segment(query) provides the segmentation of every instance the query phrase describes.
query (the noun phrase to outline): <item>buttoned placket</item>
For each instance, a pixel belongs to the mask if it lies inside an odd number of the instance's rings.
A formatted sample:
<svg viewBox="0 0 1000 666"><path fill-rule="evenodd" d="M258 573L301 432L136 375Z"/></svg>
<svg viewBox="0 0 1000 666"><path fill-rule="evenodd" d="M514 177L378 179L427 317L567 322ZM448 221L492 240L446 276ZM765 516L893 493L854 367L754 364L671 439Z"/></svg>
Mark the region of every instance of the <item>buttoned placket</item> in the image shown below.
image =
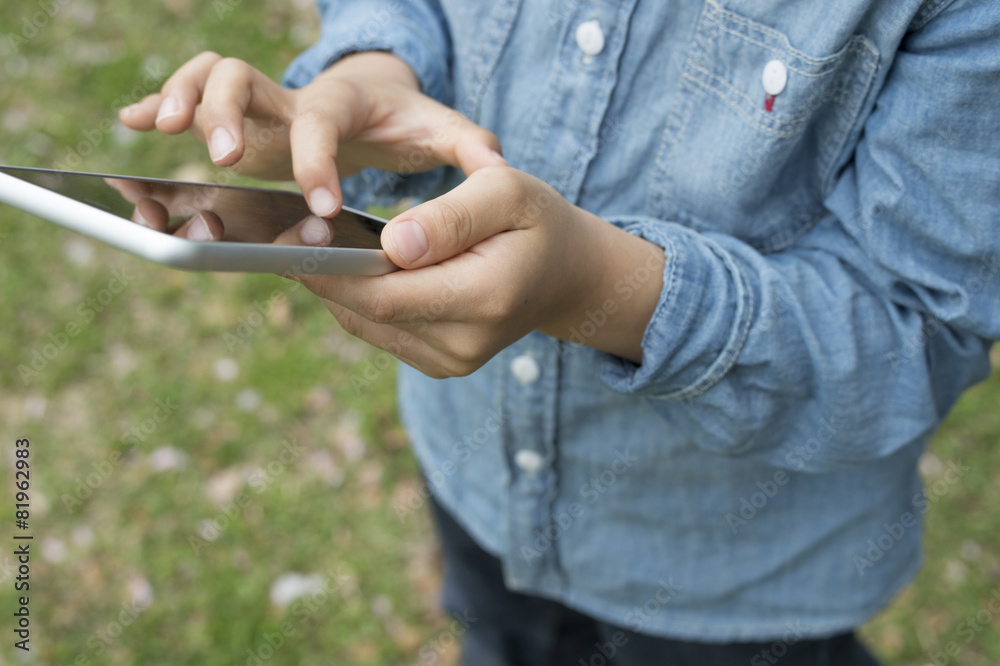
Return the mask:
<svg viewBox="0 0 1000 666"><path fill-rule="evenodd" d="M553 516L559 489L557 431L561 350L564 343L539 334L533 334L511 349L505 380L506 412L510 415L507 457L510 469L507 511L509 542L504 567L507 584L515 588L558 590L566 584L558 560L559 532ZM547 181L571 202L576 202L589 165L598 152L600 130L612 97L629 20L635 1L623 5L579 6L575 16L567 17L556 66L547 84L549 96L532 134L531 151L527 156L528 170Z"/></svg>

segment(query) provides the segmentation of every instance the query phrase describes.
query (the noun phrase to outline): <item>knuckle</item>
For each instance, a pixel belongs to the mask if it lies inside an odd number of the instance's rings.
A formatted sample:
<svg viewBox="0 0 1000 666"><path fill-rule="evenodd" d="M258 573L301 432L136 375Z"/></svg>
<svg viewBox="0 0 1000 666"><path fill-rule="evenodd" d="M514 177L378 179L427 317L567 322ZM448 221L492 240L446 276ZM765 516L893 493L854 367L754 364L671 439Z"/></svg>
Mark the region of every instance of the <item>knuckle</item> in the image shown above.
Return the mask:
<svg viewBox="0 0 1000 666"><path fill-rule="evenodd" d="M301 184L305 187L319 183L323 180L322 176L323 170L323 161L320 155L309 154L301 152L293 154L292 167L293 174L295 181Z"/></svg>
<svg viewBox="0 0 1000 666"><path fill-rule="evenodd" d="M298 138L302 148L306 148L310 154L324 153L328 147L334 151L339 142L339 129L335 118L328 110L314 107L307 107L291 117L291 132Z"/></svg>
<svg viewBox="0 0 1000 666"><path fill-rule="evenodd" d="M244 69L249 68L249 65L244 61L238 58L230 56L225 57L220 57L220 58L216 65L229 68Z"/></svg>
<svg viewBox="0 0 1000 666"><path fill-rule="evenodd" d="M393 299L387 294L385 290L379 290L372 299L365 303L364 308L363 316L367 319L377 324L390 324L396 321L396 307Z"/></svg>
<svg viewBox="0 0 1000 666"><path fill-rule="evenodd" d="M359 87L353 82L335 78L321 81L317 80L298 91L296 98L296 115L300 117L309 117L319 121L325 121L329 116L328 109L335 103L342 105L345 100L353 100L360 97Z"/></svg>
<svg viewBox="0 0 1000 666"><path fill-rule="evenodd" d="M250 79L251 66L243 60L232 57L225 57L217 61L213 67L213 75L221 75L230 80L243 81Z"/></svg>
<svg viewBox="0 0 1000 666"><path fill-rule="evenodd" d="M459 199L452 197L445 197L439 200L435 222L435 235L449 247L464 248L468 246L472 237L472 214L467 205Z"/></svg>
<svg viewBox="0 0 1000 666"><path fill-rule="evenodd" d="M325 174L331 170L336 153L332 151L328 151L314 144L302 144L292 141L292 169L295 180L304 186L310 183L319 183L328 179Z"/></svg>
<svg viewBox="0 0 1000 666"><path fill-rule="evenodd" d="M308 106L299 110L296 114L295 121L311 129L326 124L329 120L329 115L321 109L314 106Z"/></svg>

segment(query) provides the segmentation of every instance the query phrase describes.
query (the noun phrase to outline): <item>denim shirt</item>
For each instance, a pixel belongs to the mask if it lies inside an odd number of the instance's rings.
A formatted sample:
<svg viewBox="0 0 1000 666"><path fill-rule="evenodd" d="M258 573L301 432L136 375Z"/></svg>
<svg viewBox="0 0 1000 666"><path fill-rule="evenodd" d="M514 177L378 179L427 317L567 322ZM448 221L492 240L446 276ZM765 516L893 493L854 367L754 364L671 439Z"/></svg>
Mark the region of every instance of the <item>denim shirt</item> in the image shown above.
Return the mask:
<svg viewBox="0 0 1000 666"><path fill-rule="evenodd" d="M642 340L642 365L532 332L470 376L436 381L401 366L401 414L433 493L483 547L500 558L508 587L557 600L604 621L654 635L708 642L828 635L864 623L906 584L920 565L921 516L930 504L916 468L925 443L963 390L989 374L989 340L1000 337L1000 38L1000 3L971 0L675 0L671 2L544 0L320 0L322 38L290 67L285 84L300 87L338 58L359 50L390 50L410 64L426 92L497 134L509 163L549 183L571 202L648 241L665 256L662 293ZM369 169L344 184L354 206L404 196L426 197L461 181L454 169L398 177ZM638 265L614 284L621 304L650 276L648 266ZM574 330L576 344L615 320L612 313L593 311ZM948 474L958 478L971 461L949 461ZM420 155L399 164L410 175Z"/></svg>

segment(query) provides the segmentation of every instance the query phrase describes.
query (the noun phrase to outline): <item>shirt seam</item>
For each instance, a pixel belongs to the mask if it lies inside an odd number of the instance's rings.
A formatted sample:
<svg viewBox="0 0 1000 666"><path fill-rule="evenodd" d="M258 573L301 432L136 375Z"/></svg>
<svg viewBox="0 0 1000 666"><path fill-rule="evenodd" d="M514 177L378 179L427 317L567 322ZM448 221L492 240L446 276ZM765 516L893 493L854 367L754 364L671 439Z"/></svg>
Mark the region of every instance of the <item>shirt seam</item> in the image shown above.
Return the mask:
<svg viewBox="0 0 1000 666"><path fill-rule="evenodd" d="M914 18L909 27L910 31L919 30L926 26L929 22L935 18L945 9L954 3L957 0L927 0L918 10Z"/></svg>

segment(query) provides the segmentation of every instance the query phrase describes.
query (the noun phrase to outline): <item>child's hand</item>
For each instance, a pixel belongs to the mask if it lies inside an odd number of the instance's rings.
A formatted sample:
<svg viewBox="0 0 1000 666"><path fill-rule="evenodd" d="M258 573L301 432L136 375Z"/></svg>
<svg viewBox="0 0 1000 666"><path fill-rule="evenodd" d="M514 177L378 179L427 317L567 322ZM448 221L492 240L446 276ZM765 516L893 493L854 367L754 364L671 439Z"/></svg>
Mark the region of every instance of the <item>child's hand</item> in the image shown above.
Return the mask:
<svg viewBox="0 0 1000 666"><path fill-rule="evenodd" d="M306 195L313 213L328 218L339 212L342 201L339 179L368 166L411 173L449 164L463 169L467 174L483 166L505 165L496 136L419 92L419 84L408 66L393 55L377 52L355 54L340 61L299 91L285 89L242 61L205 52L184 64L158 92L121 111L121 121L131 129L178 134L188 130L208 146L213 162L252 176L270 179L295 179Z"/></svg>
<svg viewBox="0 0 1000 666"><path fill-rule="evenodd" d="M468 375L514 341L535 329L563 339L572 339L574 329L591 332L584 344L641 362L641 340L662 289L663 250L614 226L569 203L548 185L529 175L505 166L479 169L453 191L406 212L391 221L382 234L382 245L392 261L406 270L378 277L304 275L296 278L324 300L328 308L347 331L396 356L432 377ZM613 292L614 286L641 268L650 277L626 295ZM604 325L583 325L594 320L593 312Z"/></svg>

